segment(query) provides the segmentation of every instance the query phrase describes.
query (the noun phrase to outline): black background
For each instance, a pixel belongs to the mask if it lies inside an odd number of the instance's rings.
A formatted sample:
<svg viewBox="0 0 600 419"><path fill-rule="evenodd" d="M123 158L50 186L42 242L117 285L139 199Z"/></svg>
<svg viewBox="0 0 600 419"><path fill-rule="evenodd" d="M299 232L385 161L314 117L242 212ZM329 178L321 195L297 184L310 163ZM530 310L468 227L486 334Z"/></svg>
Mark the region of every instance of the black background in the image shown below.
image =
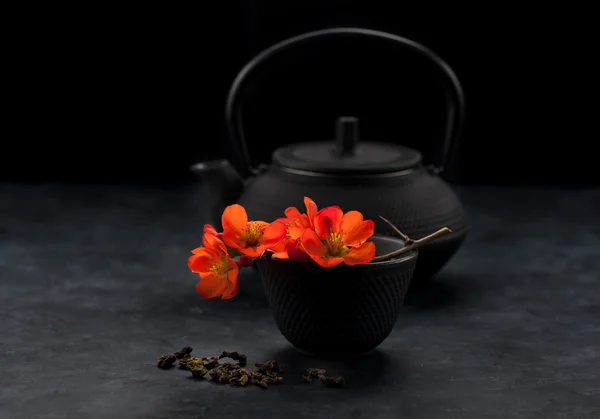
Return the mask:
<svg viewBox="0 0 600 419"><path fill-rule="evenodd" d="M276 6L255 1L237 2L228 1L209 11L207 6L186 10L149 8L25 11L15 16L8 42L10 57L4 65L12 74L4 80L10 99L0 151L0 179L13 182L173 183L190 179L189 165L197 161L227 156L228 149L224 118L225 97L232 81L244 64L262 49L301 32L337 26L358 26L387 31L415 40L433 49L453 68L463 84L467 101L467 121L462 139L445 176L451 181L468 184L553 185L575 186L600 184L597 162L597 100L594 63L594 25L588 10L539 8L530 11L507 5L501 7L441 9L434 5L415 12L402 3L358 3L325 1L316 6ZM434 71L409 53L378 45L337 41L282 57L257 83L246 100L247 137L255 160L267 161L273 149L285 143L332 138L335 118L340 115L358 115L364 140L391 141L417 148L431 161L435 160L444 113L441 87Z"/></svg>

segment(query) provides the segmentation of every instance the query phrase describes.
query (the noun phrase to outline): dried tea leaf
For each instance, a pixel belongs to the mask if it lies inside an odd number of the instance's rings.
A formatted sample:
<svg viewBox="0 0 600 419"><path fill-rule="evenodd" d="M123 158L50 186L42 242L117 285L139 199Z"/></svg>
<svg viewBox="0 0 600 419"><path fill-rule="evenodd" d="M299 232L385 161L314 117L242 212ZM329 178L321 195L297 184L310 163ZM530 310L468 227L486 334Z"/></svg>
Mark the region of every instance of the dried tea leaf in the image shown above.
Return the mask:
<svg viewBox="0 0 600 419"><path fill-rule="evenodd" d="M188 355L183 358L179 359L179 365L181 369L192 370L194 367L203 366L208 369L215 368L219 363L219 357L196 357Z"/></svg>
<svg viewBox="0 0 600 419"><path fill-rule="evenodd" d="M190 371L195 368L202 366L204 366L203 359L203 358L191 356L191 355L186 356L186 357L179 359L179 366L181 369L190 370Z"/></svg>
<svg viewBox="0 0 600 419"><path fill-rule="evenodd" d="M174 355L170 354L171 355L166 355L160 356L160 357L157 363L158 368L165 369L171 368L177 359Z"/></svg>
<svg viewBox="0 0 600 419"><path fill-rule="evenodd" d="M201 378L205 376L208 372L208 369L202 365L198 365L200 366L195 366L190 370L193 377L196 378Z"/></svg>
<svg viewBox="0 0 600 419"><path fill-rule="evenodd" d="M267 388L269 383L266 379L267 378L262 378L264 379L254 381L255 384L260 386L261 387L266 389Z"/></svg>
<svg viewBox="0 0 600 419"><path fill-rule="evenodd" d="M217 381L224 384L230 383L230 381L234 378L229 372L222 370L218 368L215 368L211 370L210 369L209 374L213 380Z"/></svg>
<svg viewBox="0 0 600 419"><path fill-rule="evenodd" d="M224 371L228 371L240 369L242 367L238 364L235 364L227 362L222 364L221 364L217 367L220 369Z"/></svg>
<svg viewBox="0 0 600 419"><path fill-rule="evenodd" d="M214 368L219 365L219 361L220 357L219 356L216 356L212 357L208 357L202 358L203 360L203 364L206 368L210 369Z"/></svg>
<svg viewBox="0 0 600 419"><path fill-rule="evenodd" d="M244 374L239 377L234 377L230 382L231 385L242 386L246 385L249 381L250 380L249 376Z"/></svg>
<svg viewBox="0 0 600 419"><path fill-rule="evenodd" d="M325 369L313 368L307 368L304 375L303 374L302 379L304 382L311 383L313 379L326 374L326 370Z"/></svg>
<svg viewBox="0 0 600 419"><path fill-rule="evenodd" d="M276 361L269 361L261 363L256 363L258 371L251 371L243 367L247 364L247 356L237 351L229 352L224 350L220 356L206 357L196 357L190 355L193 350L191 347L185 347L171 355L165 355L160 358L158 364L159 368L170 368L178 359L180 369L189 370L194 378L200 378L204 377L208 374L213 380L223 384L229 384L235 386L244 386L251 383L267 388L269 384L273 384L280 383L284 378L278 374L283 373L283 367ZM238 363L226 362L220 364L219 361L224 358L228 358Z"/></svg>
<svg viewBox="0 0 600 419"><path fill-rule="evenodd" d="M283 369L281 365L275 360L270 360L272 361L268 361L261 363L256 363L255 366L258 367L258 372L263 373L263 374L267 372L279 373L283 373Z"/></svg>
<svg viewBox="0 0 600 419"><path fill-rule="evenodd" d="M211 369L208 373L211 378L216 381L219 381L219 378L223 372L221 370L215 369Z"/></svg>
<svg viewBox="0 0 600 419"><path fill-rule="evenodd" d="M181 350L174 352L174 356L178 359L180 359L190 355L190 354L193 350L193 348L189 347L183 347Z"/></svg>
<svg viewBox="0 0 600 419"><path fill-rule="evenodd" d="M228 358L238 362L240 366L245 366L247 362L247 356L236 351L231 352L223 351L220 357L221 359L224 358Z"/></svg>
<svg viewBox="0 0 600 419"><path fill-rule="evenodd" d="M229 384L231 382L233 378L230 374L224 373L222 373L219 377L218 381L221 383L225 384Z"/></svg>
<svg viewBox="0 0 600 419"><path fill-rule="evenodd" d="M279 376L273 376L269 377L263 377L263 380L265 380L271 384L275 384L280 383L283 379L283 377Z"/></svg>

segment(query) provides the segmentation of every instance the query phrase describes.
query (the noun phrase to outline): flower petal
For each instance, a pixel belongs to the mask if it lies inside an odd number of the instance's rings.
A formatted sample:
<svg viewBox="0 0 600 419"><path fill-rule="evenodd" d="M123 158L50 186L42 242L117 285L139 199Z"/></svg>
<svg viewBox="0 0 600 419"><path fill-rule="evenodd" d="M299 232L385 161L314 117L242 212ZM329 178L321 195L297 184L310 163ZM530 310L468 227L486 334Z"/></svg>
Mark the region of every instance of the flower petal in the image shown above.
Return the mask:
<svg viewBox="0 0 600 419"><path fill-rule="evenodd" d="M199 272L208 272L215 262L215 259L218 259L218 255L214 254L216 253L210 249L204 248L199 248L196 253L188 258L188 266L192 272L198 273Z"/></svg>
<svg viewBox="0 0 600 419"><path fill-rule="evenodd" d="M241 249L245 244L241 239L242 236L230 230L226 230L223 235L223 241L226 245L227 246L234 249Z"/></svg>
<svg viewBox="0 0 600 419"><path fill-rule="evenodd" d="M330 233L338 233L340 230L343 213L342 209L337 206L331 206L325 208L318 212L313 221L317 235L324 241Z"/></svg>
<svg viewBox="0 0 600 419"><path fill-rule="evenodd" d="M207 241L207 237L216 237L218 233L217 232L214 228L214 227L209 224L205 224L203 230L202 242L204 247L210 247L211 243Z"/></svg>
<svg viewBox="0 0 600 419"><path fill-rule="evenodd" d="M306 228L310 228L314 230L314 226L313 225L311 220L310 222L308 215L304 214L302 214L300 219L299 221L302 226Z"/></svg>
<svg viewBox="0 0 600 419"><path fill-rule="evenodd" d="M261 256L264 252L266 248L267 247L260 245L262 246L252 247L248 247L240 248L239 251L243 254L252 258L256 258Z"/></svg>
<svg viewBox="0 0 600 419"><path fill-rule="evenodd" d="M329 269L338 265L344 262L344 258L339 257L319 258L313 257L311 256L314 261L322 267L326 269Z"/></svg>
<svg viewBox="0 0 600 419"><path fill-rule="evenodd" d="M290 220L297 219L301 218L301 214L302 215L296 207L290 207L285 210L285 212L286 218Z"/></svg>
<svg viewBox="0 0 600 419"><path fill-rule="evenodd" d="M217 235L218 233L215 228L211 225L209 224L205 224L203 228L203 234Z"/></svg>
<svg viewBox="0 0 600 419"><path fill-rule="evenodd" d="M352 229L347 231L343 236L344 244L348 246L354 247L359 246L366 242L374 233L374 222L371 220L366 220L355 225Z"/></svg>
<svg viewBox="0 0 600 419"><path fill-rule="evenodd" d="M229 282L227 287L223 293L221 298L225 300L226 299L230 299L236 296L239 290L239 282L236 281L235 283Z"/></svg>
<svg viewBox="0 0 600 419"><path fill-rule="evenodd" d="M316 204L313 200L308 197L304 197L304 203L306 207L306 214L310 223L310 227L314 229L314 218L318 212L318 208Z"/></svg>
<svg viewBox="0 0 600 419"><path fill-rule="evenodd" d="M278 218L274 221L280 221L287 225L287 224L291 222L293 220L286 218L288 217L280 217L282 218Z"/></svg>
<svg viewBox="0 0 600 419"><path fill-rule="evenodd" d="M224 211L222 217L222 222L224 228L226 226L240 232L246 227L246 225L248 222L248 218L247 213L244 207L238 204L234 204L227 207Z"/></svg>
<svg viewBox="0 0 600 419"><path fill-rule="evenodd" d="M301 245L305 252L311 256L318 257L322 258L325 254L327 250L326 246L322 243L320 239L314 231L306 228L300 240Z"/></svg>
<svg viewBox="0 0 600 419"><path fill-rule="evenodd" d="M338 265L343 262L343 258L325 258L324 256L327 251L326 247L321 241L317 235L313 230L306 229L300 241L301 245L304 250L316 263L325 268L330 268Z"/></svg>
<svg viewBox="0 0 600 419"><path fill-rule="evenodd" d="M202 298L209 299L217 297L223 293L227 287L229 283L225 277L223 276L207 275L200 279L200 280L196 285L196 291Z"/></svg>
<svg viewBox="0 0 600 419"><path fill-rule="evenodd" d="M217 235L208 234L204 234L202 238L203 243L205 247L205 248L219 250L224 253L227 253L227 248L225 244L224 244L222 240L218 239Z"/></svg>
<svg viewBox="0 0 600 419"><path fill-rule="evenodd" d="M236 265L227 273L228 283L226 288L222 294L222 299L229 299L234 297L237 293L239 289L239 284L238 277L239 273L239 269Z"/></svg>
<svg viewBox="0 0 600 419"><path fill-rule="evenodd" d="M270 249L274 252L272 256L273 258L280 259L287 259L289 258L288 254L286 250L288 244L291 240L292 242L295 240L284 238L282 241L272 248Z"/></svg>
<svg viewBox="0 0 600 419"><path fill-rule="evenodd" d="M352 210L343 214L341 224L341 228L342 234L346 233L350 231L357 225L361 223L364 219L363 215L360 211Z"/></svg>
<svg viewBox="0 0 600 419"><path fill-rule="evenodd" d="M208 238L209 236L205 232L202 237L202 243L204 247L211 247L211 243ZM210 237L214 237L215 236L211 236Z"/></svg>
<svg viewBox="0 0 600 419"><path fill-rule="evenodd" d="M269 249L277 245L284 239L287 234L287 229L285 224L281 221L275 221L264 228L263 233L260 239L260 243L264 248Z"/></svg>
<svg viewBox="0 0 600 419"><path fill-rule="evenodd" d="M288 231L289 237L293 239L297 239L301 237L304 231L308 228L310 228L310 224L308 221L308 217L303 213L301 218L290 222L287 227Z"/></svg>
<svg viewBox="0 0 600 419"><path fill-rule="evenodd" d="M226 257L229 265L230 269L233 270L239 271L239 266L237 262L233 259L227 255ZM237 278L237 273L236 276Z"/></svg>
<svg viewBox="0 0 600 419"><path fill-rule="evenodd" d="M344 259L344 263L348 265L355 265L366 264L372 261L375 256L376 250L375 244L372 242L366 242L358 247L353 247L345 254Z"/></svg>
<svg viewBox="0 0 600 419"><path fill-rule="evenodd" d="M289 259L289 256L286 250L282 251L273 253L271 257L275 259Z"/></svg>
<svg viewBox="0 0 600 419"><path fill-rule="evenodd" d="M228 247L238 248L242 245L240 239L243 235L248 222L248 218L245 208L238 204L228 206L224 211L222 216L223 234L223 240Z"/></svg>

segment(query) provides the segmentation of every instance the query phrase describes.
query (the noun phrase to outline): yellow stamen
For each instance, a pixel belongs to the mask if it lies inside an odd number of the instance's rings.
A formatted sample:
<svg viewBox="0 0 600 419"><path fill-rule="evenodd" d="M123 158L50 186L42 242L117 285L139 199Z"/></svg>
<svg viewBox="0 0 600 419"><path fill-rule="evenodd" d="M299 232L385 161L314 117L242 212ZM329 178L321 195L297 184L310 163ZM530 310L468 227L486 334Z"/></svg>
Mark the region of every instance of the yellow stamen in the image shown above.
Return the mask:
<svg viewBox="0 0 600 419"><path fill-rule="evenodd" d="M230 269L231 271L231 267L227 259L227 258L224 257L219 260L216 260L210 268L210 270L214 275L219 276L225 275Z"/></svg>
<svg viewBox="0 0 600 419"><path fill-rule="evenodd" d="M248 247L254 247L258 246L261 238L264 232L260 229L260 224L254 222L250 222L244 230L244 236L242 239Z"/></svg>
<svg viewBox="0 0 600 419"><path fill-rule="evenodd" d="M340 233L330 233L327 238L326 243L327 250L326 257L342 257L347 251L346 246L345 248L344 242Z"/></svg>

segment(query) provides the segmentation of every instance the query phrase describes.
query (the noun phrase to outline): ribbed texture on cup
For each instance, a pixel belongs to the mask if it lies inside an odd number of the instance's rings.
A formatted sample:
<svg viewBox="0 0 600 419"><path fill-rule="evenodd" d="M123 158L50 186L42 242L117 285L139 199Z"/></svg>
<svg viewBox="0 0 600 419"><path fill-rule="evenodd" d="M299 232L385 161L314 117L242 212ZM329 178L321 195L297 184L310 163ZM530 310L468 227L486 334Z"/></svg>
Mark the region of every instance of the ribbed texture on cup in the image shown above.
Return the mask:
<svg viewBox="0 0 600 419"><path fill-rule="evenodd" d="M356 354L372 350L384 341L392 331L408 289L417 259L416 255L408 259L393 263L356 266L341 266L327 270L315 264L299 263L290 261L262 259L257 262L263 285L277 325L283 336L298 349L316 354L339 355Z"/></svg>

